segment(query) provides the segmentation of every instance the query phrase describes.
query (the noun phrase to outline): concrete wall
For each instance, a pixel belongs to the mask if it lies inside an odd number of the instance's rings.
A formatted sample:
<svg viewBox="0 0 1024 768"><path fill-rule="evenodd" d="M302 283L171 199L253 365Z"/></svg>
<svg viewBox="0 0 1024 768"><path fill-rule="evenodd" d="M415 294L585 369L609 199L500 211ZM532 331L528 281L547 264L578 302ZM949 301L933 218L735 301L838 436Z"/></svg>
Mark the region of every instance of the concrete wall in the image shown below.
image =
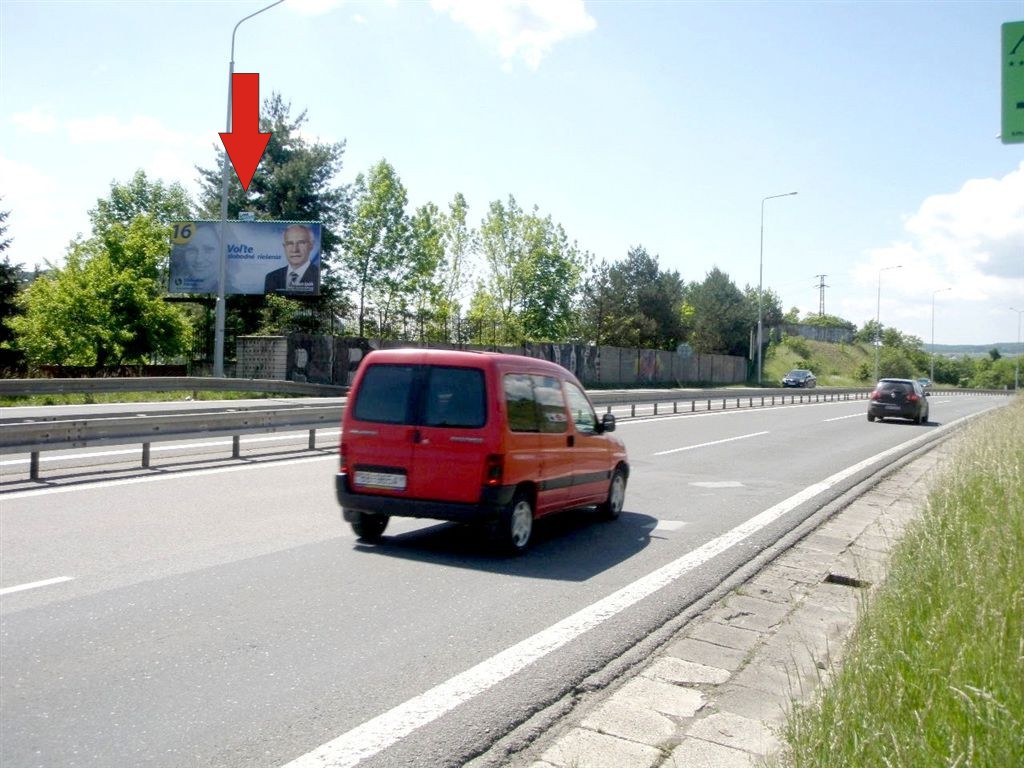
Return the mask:
<svg viewBox="0 0 1024 768"><path fill-rule="evenodd" d="M573 372L585 386L674 386L699 383L728 384L744 383L747 379L747 359L740 357L688 354L662 350L630 349L604 346L598 347L575 344L530 343L519 346L497 347L426 344L426 348L471 349L519 354L555 362ZM349 385L360 362L371 349L389 349L421 346L408 342L293 334L286 337L240 337L237 349L239 376L250 378L271 378L315 383Z"/></svg>

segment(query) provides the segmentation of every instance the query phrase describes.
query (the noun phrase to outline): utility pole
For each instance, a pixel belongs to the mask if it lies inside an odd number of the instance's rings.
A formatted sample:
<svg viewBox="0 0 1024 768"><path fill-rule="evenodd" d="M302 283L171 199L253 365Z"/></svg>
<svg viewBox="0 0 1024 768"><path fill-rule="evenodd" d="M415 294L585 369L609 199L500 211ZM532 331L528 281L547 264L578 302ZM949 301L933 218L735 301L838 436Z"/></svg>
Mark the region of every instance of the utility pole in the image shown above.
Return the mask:
<svg viewBox="0 0 1024 768"><path fill-rule="evenodd" d="M824 274L816 275L819 279L818 289L819 287L819 316L825 316L825 294L824 290L827 286L824 282L824 278L828 276Z"/></svg>

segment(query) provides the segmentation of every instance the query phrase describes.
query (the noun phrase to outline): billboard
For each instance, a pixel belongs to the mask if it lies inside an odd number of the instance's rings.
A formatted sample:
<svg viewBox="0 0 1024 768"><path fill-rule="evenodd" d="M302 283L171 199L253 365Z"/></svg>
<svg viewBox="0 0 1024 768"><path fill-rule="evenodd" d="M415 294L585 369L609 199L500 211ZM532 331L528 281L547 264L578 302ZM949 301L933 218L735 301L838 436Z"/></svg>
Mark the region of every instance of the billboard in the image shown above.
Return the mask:
<svg viewBox="0 0 1024 768"><path fill-rule="evenodd" d="M226 226L226 277L225 294L255 294L278 293L294 297L319 295L321 259L321 224L314 222L243 221L227 221ZM168 288L169 294L218 294L220 221L173 222Z"/></svg>

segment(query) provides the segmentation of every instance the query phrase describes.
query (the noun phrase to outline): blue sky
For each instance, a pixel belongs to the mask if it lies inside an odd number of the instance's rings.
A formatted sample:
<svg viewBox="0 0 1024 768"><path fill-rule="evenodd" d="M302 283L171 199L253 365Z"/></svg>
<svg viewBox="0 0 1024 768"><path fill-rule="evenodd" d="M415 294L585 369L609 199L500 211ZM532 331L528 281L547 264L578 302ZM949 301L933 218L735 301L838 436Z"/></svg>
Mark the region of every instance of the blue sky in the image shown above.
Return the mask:
<svg viewBox="0 0 1024 768"><path fill-rule="evenodd" d="M689 283L718 266L740 287L758 284L762 198L795 190L799 194L764 202L763 284L780 294L785 307L817 312L823 274L825 311L862 325L880 312L882 322L929 342L938 344L1015 342L1024 296L1024 145L1000 143L1000 24L1024 19L1024 0L947 2L588 2L569 0L422 0L418 2L289 0L241 24L235 42L235 72L259 72L261 98L276 90L307 116L308 138L347 142L340 182L346 183L384 157L397 169L413 204L447 204L457 191L467 196L471 221L478 224L490 201L509 198L552 217L583 250L612 263L640 244ZM9 210L10 260L26 266L61 262L68 241L88 229L87 209L137 169L196 190L194 165L213 166L225 117L232 28L270 1L205 2L1 0L0 22L0 209Z"/></svg>

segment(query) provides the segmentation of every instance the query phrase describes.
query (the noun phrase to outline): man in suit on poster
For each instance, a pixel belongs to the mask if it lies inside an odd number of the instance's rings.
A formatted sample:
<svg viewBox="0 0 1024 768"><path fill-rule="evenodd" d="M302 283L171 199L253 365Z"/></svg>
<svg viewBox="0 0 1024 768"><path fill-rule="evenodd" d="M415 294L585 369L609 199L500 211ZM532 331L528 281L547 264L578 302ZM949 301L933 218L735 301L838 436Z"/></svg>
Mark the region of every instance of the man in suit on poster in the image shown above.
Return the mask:
<svg viewBox="0 0 1024 768"><path fill-rule="evenodd" d="M303 294L314 295L318 292L319 278L319 266L310 260L315 244L313 230L301 224L292 224L285 229L283 237L283 247L288 264L284 267L268 272L265 278L265 293Z"/></svg>

